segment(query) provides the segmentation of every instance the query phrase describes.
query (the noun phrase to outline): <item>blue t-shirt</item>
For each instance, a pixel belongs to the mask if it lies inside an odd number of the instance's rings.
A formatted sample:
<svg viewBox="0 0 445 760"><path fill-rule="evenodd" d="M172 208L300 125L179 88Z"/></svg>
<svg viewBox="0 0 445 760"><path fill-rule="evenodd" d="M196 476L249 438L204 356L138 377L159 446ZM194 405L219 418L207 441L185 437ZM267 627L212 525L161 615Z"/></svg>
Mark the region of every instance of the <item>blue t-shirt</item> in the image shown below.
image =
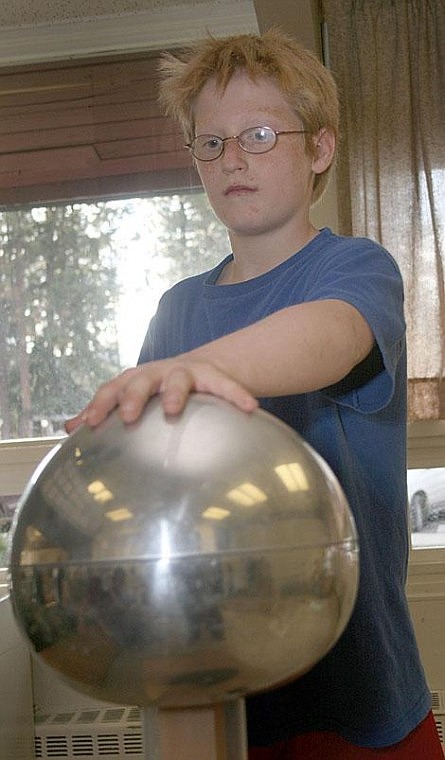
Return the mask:
<svg viewBox="0 0 445 760"><path fill-rule="evenodd" d="M399 271L390 254L371 240L336 236L325 228L303 249L267 273L239 284L217 285L217 278L231 256L211 271L180 282L164 294L146 335L139 362L174 356L246 326L288 306L309 301L335 298L352 304L362 313L372 330L376 341L372 353L340 382L315 393L260 399L261 406L289 424L320 453L336 474L346 494L356 522L360 543L360 580L357 602L348 626L332 650L306 675L283 687L247 698L249 745L268 745L308 730L332 730L358 745L377 747L397 743L423 719L430 708L430 696L420 661L405 596L408 541L406 478L406 360L403 288Z"/></svg>

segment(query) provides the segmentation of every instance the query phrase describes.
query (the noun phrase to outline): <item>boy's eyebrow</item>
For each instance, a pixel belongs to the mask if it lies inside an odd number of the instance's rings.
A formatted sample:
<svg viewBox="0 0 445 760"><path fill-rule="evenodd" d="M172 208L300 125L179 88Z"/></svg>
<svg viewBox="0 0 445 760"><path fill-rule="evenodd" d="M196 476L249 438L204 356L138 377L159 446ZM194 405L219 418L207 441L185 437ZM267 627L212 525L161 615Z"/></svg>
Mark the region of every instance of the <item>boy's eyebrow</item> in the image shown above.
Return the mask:
<svg viewBox="0 0 445 760"><path fill-rule="evenodd" d="M249 110L248 104L247 107L243 107L243 113L250 119L251 123L247 124L247 128L257 126L272 126L267 123L267 117L283 118L284 116L283 112L281 108L269 107L266 105L263 107L256 107ZM254 115L253 118L254 122L250 118L249 113L256 114L254 113L260 114L257 119ZM291 114L301 121L301 120L296 112ZM204 133L210 133L209 129L204 129ZM203 129L200 127L200 133L203 133ZM211 134L216 134L213 130ZM264 120L262 116L264 113ZM196 129L196 122L195 127Z"/></svg>

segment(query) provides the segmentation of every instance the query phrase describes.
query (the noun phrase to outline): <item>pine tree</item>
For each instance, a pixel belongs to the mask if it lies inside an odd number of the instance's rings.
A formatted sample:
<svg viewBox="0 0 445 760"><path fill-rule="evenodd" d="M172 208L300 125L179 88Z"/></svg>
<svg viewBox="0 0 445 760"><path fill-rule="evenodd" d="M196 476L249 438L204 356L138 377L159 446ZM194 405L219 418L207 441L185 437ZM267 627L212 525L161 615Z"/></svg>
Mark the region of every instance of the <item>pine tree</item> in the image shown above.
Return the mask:
<svg viewBox="0 0 445 760"><path fill-rule="evenodd" d="M99 384L114 375L119 368L114 316L117 294L117 284L111 242L117 216L103 204L89 206L75 205L8 211L0 214L0 285L2 294L0 304L0 415L2 419L2 438L42 435L41 425L48 422L48 435L71 413L78 411L89 399Z"/></svg>

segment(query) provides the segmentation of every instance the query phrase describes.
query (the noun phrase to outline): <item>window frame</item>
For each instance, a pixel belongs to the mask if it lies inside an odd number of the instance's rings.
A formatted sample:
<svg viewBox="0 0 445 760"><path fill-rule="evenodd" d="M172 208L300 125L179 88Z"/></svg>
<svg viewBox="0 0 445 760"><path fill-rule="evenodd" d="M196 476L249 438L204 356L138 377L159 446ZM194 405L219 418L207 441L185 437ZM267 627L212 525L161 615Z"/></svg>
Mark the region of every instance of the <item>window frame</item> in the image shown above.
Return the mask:
<svg viewBox="0 0 445 760"><path fill-rule="evenodd" d="M433 421L419 421L408 424L407 451L407 463L408 469L421 468L445 467L445 420L435 420ZM430 581L435 590L432 594L439 593L437 586L438 576L441 576L440 585L440 593L443 597L445 590L445 547L420 547L411 549L410 560L409 586L413 584L417 587L423 584L425 574L430 577Z"/></svg>
<svg viewBox="0 0 445 760"><path fill-rule="evenodd" d="M65 437L19 439L0 441L0 495L21 495L41 462ZM411 549L409 561L408 592L410 596L414 595L443 596L445 592L445 546ZM409 468L445 467L445 420L412 423L408 427L408 439L407 456Z"/></svg>

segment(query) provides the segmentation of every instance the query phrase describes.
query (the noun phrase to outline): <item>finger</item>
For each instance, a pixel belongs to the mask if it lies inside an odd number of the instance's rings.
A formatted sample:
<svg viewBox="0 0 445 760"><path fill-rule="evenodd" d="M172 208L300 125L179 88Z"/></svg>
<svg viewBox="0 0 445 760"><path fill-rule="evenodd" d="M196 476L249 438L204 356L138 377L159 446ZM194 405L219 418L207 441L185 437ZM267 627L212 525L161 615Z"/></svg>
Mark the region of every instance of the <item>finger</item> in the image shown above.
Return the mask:
<svg viewBox="0 0 445 760"><path fill-rule="evenodd" d="M122 387L118 400L119 408L119 414L125 423L131 423L137 420L142 413L145 406L151 397L159 393L162 380L162 366L153 364L147 365L140 365L133 374L127 384Z"/></svg>
<svg viewBox="0 0 445 760"><path fill-rule="evenodd" d="M225 398L241 410L248 413L251 413L257 409L259 405L258 400L243 387L235 384L228 392Z"/></svg>
<svg viewBox="0 0 445 760"><path fill-rule="evenodd" d="M86 422L86 410L83 410L75 416L66 420L64 424L65 431L70 435L75 430L81 425Z"/></svg>
<svg viewBox="0 0 445 760"><path fill-rule="evenodd" d="M180 414L183 410L190 394L196 387L196 382L193 373L189 369L182 367L175 367L165 378L160 388L162 392L162 404L165 414L170 415L175 415Z"/></svg>
<svg viewBox="0 0 445 760"><path fill-rule="evenodd" d="M176 415L182 412L192 391L207 393L224 399L243 411L251 413L258 407L258 401L252 394L237 382L217 369L209 365L199 364L193 364L189 366L176 367L170 371L160 388L162 392L162 406L167 415Z"/></svg>
<svg viewBox="0 0 445 760"><path fill-rule="evenodd" d="M88 425L95 427L107 417L109 413L119 405L121 400L125 396L126 388L129 387L139 368L133 368L125 371L111 381L103 385L99 388L85 411L85 420Z"/></svg>
<svg viewBox="0 0 445 760"><path fill-rule="evenodd" d="M196 390L213 394L218 396L228 401L244 412L252 413L258 406L258 401L250 392L236 381L224 374L220 373L216 373L197 385Z"/></svg>
<svg viewBox="0 0 445 760"><path fill-rule="evenodd" d="M250 413L258 407L258 401L248 390L237 381L223 371L213 365L204 363L200 363L196 365L192 365L193 374L195 379L194 390L198 392L208 393L224 399L231 403L243 411Z"/></svg>

